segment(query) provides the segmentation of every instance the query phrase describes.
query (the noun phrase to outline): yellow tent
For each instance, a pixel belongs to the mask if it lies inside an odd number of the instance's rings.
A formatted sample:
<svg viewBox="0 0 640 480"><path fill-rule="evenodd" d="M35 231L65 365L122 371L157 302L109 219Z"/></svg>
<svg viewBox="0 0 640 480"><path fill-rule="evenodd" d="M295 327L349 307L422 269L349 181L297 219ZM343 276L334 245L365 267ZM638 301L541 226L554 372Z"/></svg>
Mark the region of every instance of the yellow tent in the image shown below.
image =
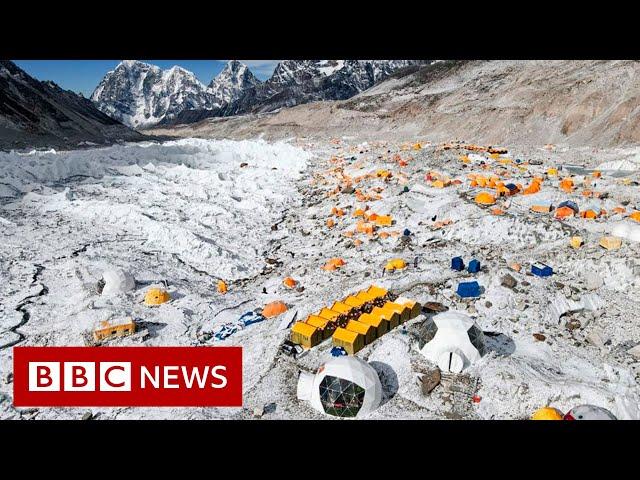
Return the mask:
<svg viewBox="0 0 640 480"><path fill-rule="evenodd" d="M332 345L344 348L346 352L352 355L364 347L364 336L359 333L339 327L337 328L332 337Z"/></svg>
<svg viewBox="0 0 640 480"><path fill-rule="evenodd" d="M362 309L366 301L363 300L357 297L352 295L344 299L342 303L343 303L352 307L356 309Z"/></svg>
<svg viewBox="0 0 640 480"><path fill-rule="evenodd" d="M391 330L399 325L400 321L400 313L381 307L376 307L372 309L371 314L380 318L387 322L387 331Z"/></svg>
<svg viewBox="0 0 640 480"><path fill-rule="evenodd" d="M578 236L574 236L570 238L570 244L575 250L584 244L582 237Z"/></svg>
<svg viewBox="0 0 640 480"><path fill-rule="evenodd" d="M558 409L551 407L542 407L532 414L531 420L563 420L563 414Z"/></svg>
<svg viewBox="0 0 640 480"><path fill-rule="evenodd" d="M325 318L315 315L309 315L305 322L305 323L314 327L318 329L322 335L322 339L325 339L329 337L333 331L335 327L335 323L331 322Z"/></svg>
<svg viewBox="0 0 640 480"><path fill-rule="evenodd" d="M374 327L369 324L363 323L355 320L351 320L347 323L346 328L347 330L351 330L364 336L364 341L365 345L367 345L375 340L376 336L376 332Z"/></svg>
<svg viewBox="0 0 640 480"><path fill-rule="evenodd" d="M375 285L371 285L367 290L366 292L376 298L380 298L384 297L388 294L388 290L381 287Z"/></svg>
<svg viewBox="0 0 640 480"><path fill-rule="evenodd" d="M599 244L604 248L608 250L616 250L620 248L622 243L621 238L612 236L606 236L601 238Z"/></svg>
<svg viewBox="0 0 640 480"><path fill-rule="evenodd" d="M398 313L400 324L410 319L411 311L410 307L407 305L394 302L388 302L381 308Z"/></svg>
<svg viewBox="0 0 640 480"><path fill-rule="evenodd" d="M296 322L291 329L290 338L293 343L301 345L307 348L311 348L319 344L322 339L322 333L315 327L303 322Z"/></svg>
<svg viewBox="0 0 640 480"><path fill-rule="evenodd" d="M487 192L480 192L475 198L475 202L482 205L491 205L495 204L496 200L496 198L491 194Z"/></svg>
<svg viewBox="0 0 640 480"><path fill-rule="evenodd" d="M170 299L170 295L166 290L159 288L152 288L145 293L144 303L149 306L155 305L159 305L168 302Z"/></svg>
<svg viewBox="0 0 640 480"><path fill-rule="evenodd" d="M319 316L333 322L337 321L337 319L340 315L340 313L325 307L318 313L318 317Z"/></svg>
<svg viewBox="0 0 640 480"><path fill-rule="evenodd" d="M406 268L406 262L402 259L397 258L389 261L388 262L385 267L385 270L390 271L398 270Z"/></svg>
<svg viewBox="0 0 640 480"><path fill-rule="evenodd" d="M414 300L403 297L397 297L394 303L405 306L405 307L409 308L409 319L412 319L416 317L421 313L422 307L420 303Z"/></svg>
<svg viewBox="0 0 640 480"><path fill-rule="evenodd" d="M372 313L362 313L358 319L358 322L370 325L373 327L376 339L385 334L388 330L388 322L380 317L380 315L375 315Z"/></svg>

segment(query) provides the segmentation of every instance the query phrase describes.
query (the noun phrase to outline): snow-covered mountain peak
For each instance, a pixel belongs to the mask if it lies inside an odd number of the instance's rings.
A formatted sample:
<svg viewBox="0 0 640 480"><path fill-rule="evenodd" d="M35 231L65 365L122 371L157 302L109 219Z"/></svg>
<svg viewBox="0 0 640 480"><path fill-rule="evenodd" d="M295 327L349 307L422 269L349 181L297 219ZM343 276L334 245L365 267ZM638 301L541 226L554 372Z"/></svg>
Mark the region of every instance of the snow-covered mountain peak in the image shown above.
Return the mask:
<svg viewBox="0 0 640 480"><path fill-rule="evenodd" d="M184 110L217 108L222 102L201 83L193 73L177 65L164 71L157 66L134 60L124 60L114 70L107 73L90 98L95 102L100 110L114 118L132 127L144 127L154 125L166 118L172 118Z"/></svg>
<svg viewBox="0 0 640 480"><path fill-rule="evenodd" d="M223 102L229 103L238 99L248 90L261 83L253 74L246 65L236 60L232 60L227 63L223 69L209 85L209 90Z"/></svg>

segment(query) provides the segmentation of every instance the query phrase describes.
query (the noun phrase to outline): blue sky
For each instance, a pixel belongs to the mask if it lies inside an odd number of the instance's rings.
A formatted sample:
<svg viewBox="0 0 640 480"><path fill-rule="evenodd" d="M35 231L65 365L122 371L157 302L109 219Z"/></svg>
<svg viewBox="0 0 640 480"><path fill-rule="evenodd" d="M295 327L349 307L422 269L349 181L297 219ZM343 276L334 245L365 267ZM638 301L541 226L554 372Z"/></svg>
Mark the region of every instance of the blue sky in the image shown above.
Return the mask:
<svg viewBox="0 0 640 480"><path fill-rule="evenodd" d="M121 60L13 60L17 65L31 75L39 80L49 80L53 81L63 88L77 92L89 97L107 72L114 69ZM226 60L141 60L156 65L163 69L167 69L173 66L178 65L193 72L198 78L202 82L206 85L220 72L226 63ZM279 60L240 60L247 65L258 79L266 80L272 73Z"/></svg>

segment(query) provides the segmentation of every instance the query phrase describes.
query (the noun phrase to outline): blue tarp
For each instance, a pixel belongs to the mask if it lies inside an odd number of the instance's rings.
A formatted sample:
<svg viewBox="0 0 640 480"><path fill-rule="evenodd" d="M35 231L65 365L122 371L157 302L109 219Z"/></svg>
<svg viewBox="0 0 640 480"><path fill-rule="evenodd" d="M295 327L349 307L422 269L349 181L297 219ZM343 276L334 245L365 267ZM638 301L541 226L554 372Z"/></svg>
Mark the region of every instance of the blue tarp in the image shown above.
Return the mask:
<svg viewBox="0 0 640 480"><path fill-rule="evenodd" d="M212 332L214 340L223 340L250 325L256 323L263 321L266 318L259 313L253 311L249 311L242 315L238 320L220 325Z"/></svg>
<svg viewBox="0 0 640 480"><path fill-rule="evenodd" d="M333 357L337 357L347 355L347 353L343 347L333 347L331 350L331 354Z"/></svg>

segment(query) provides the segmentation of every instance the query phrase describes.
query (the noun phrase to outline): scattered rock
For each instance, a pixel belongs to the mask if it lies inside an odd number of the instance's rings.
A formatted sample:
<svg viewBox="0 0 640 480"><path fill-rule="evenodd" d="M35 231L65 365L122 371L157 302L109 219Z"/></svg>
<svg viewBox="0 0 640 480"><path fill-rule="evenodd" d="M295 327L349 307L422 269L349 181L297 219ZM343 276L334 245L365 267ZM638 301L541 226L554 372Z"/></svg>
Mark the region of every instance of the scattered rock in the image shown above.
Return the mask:
<svg viewBox="0 0 640 480"><path fill-rule="evenodd" d="M581 322L575 319L573 319L568 321L567 321L565 325L566 328L571 331L578 329L581 327Z"/></svg>
<svg viewBox="0 0 640 480"><path fill-rule="evenodd" d="M555 285L558 289L562 289L566 286L562 283L557 281L553 283L555 284Z"/></svg>
<svg viewBox="0 0 640 480"><path fill-rule="evenodd" d="M594 330L586 336L586 341L602 350L606 348L605 347L610 341L604 334L601 330Z"/></svg>
<svg viewBox="0 0 640 480"><path fill-rule="evenodd" d="M255 407L253 410L253 417L256 418L260 418L264 415L265 411L264 407L262 406L260 407Z"/></svg>
<svg viewBox="0 0 640 480"><path fill-rule="evenodd" d="M346 186L341 189L341 193L346 194L353 194L355 190L355 188L351 185L347 186Z"/></svg>
<svg viewBox="0 0 640 480"><path fill-rule="evenodd" d="M485 303L485 307L487 308L491 308L492 307L492 303L490 301L486 301Z"/></svg>
<svg viewBox="0 0 640 480"><path fill-rule="evenodd" d="M515 304L515 308L520 311L524 311L527 307L527 305L525 301L523 300L518 300Z"/></svg>
<svg viewBox="0 0 640 480"><path fill-rule="evenodd" d="M542 342L546 340L546 336L540 333L536 333L532 335L537 341L541 341Z"/></svg>
<svg viewBox="0 0 640 480"><path fill-rule="evenodd" d="M428 395L440 384L441 380L441 371L437 368L431 372L427 374L422 375L420 379L421 389L423 395Z"/></svg>
<svg viewBox="0 0 640 480"><path fill-rule="evenodd" d="M424 304L423 309L427 310L428 312L435 313L443 312L448 310L449 308L441 303L437 302L428 302Z"/></svg>
<svg viewBox="0 0 640 480"><path fill-rule="evenodd" d="M626 351L635 358L638 359L640 359L640 344L637 345Z"/></svg>
<svg viewBox="0 0 640 480"><path fill-rule="evenodd" d="M82 419L84 421L92 420L93 418L93 413L90 411L88 411L83 414Z"/></svg>
<svg viewBox="0 0 640 480"><path fill-rule="evenodd" d="M244 168L244 167L248 166L248 163L244 162L243 161L240 165L240 168Z"/></svg>
<svg viewBox="0 0 640 480"><path fill-rule="evenodd" d="M12 382L13 380L13 373L11 372L7 372L4 378L5 383L8 384Z"/></svg>
<svg viewBox="0 0 640 480"><path fill-rule="evenodd" d="M501 285L507 288L513 289L517 284L518 283L516 279L511 275L507 273L507 274L502 277L501 281Z"/></svg>

